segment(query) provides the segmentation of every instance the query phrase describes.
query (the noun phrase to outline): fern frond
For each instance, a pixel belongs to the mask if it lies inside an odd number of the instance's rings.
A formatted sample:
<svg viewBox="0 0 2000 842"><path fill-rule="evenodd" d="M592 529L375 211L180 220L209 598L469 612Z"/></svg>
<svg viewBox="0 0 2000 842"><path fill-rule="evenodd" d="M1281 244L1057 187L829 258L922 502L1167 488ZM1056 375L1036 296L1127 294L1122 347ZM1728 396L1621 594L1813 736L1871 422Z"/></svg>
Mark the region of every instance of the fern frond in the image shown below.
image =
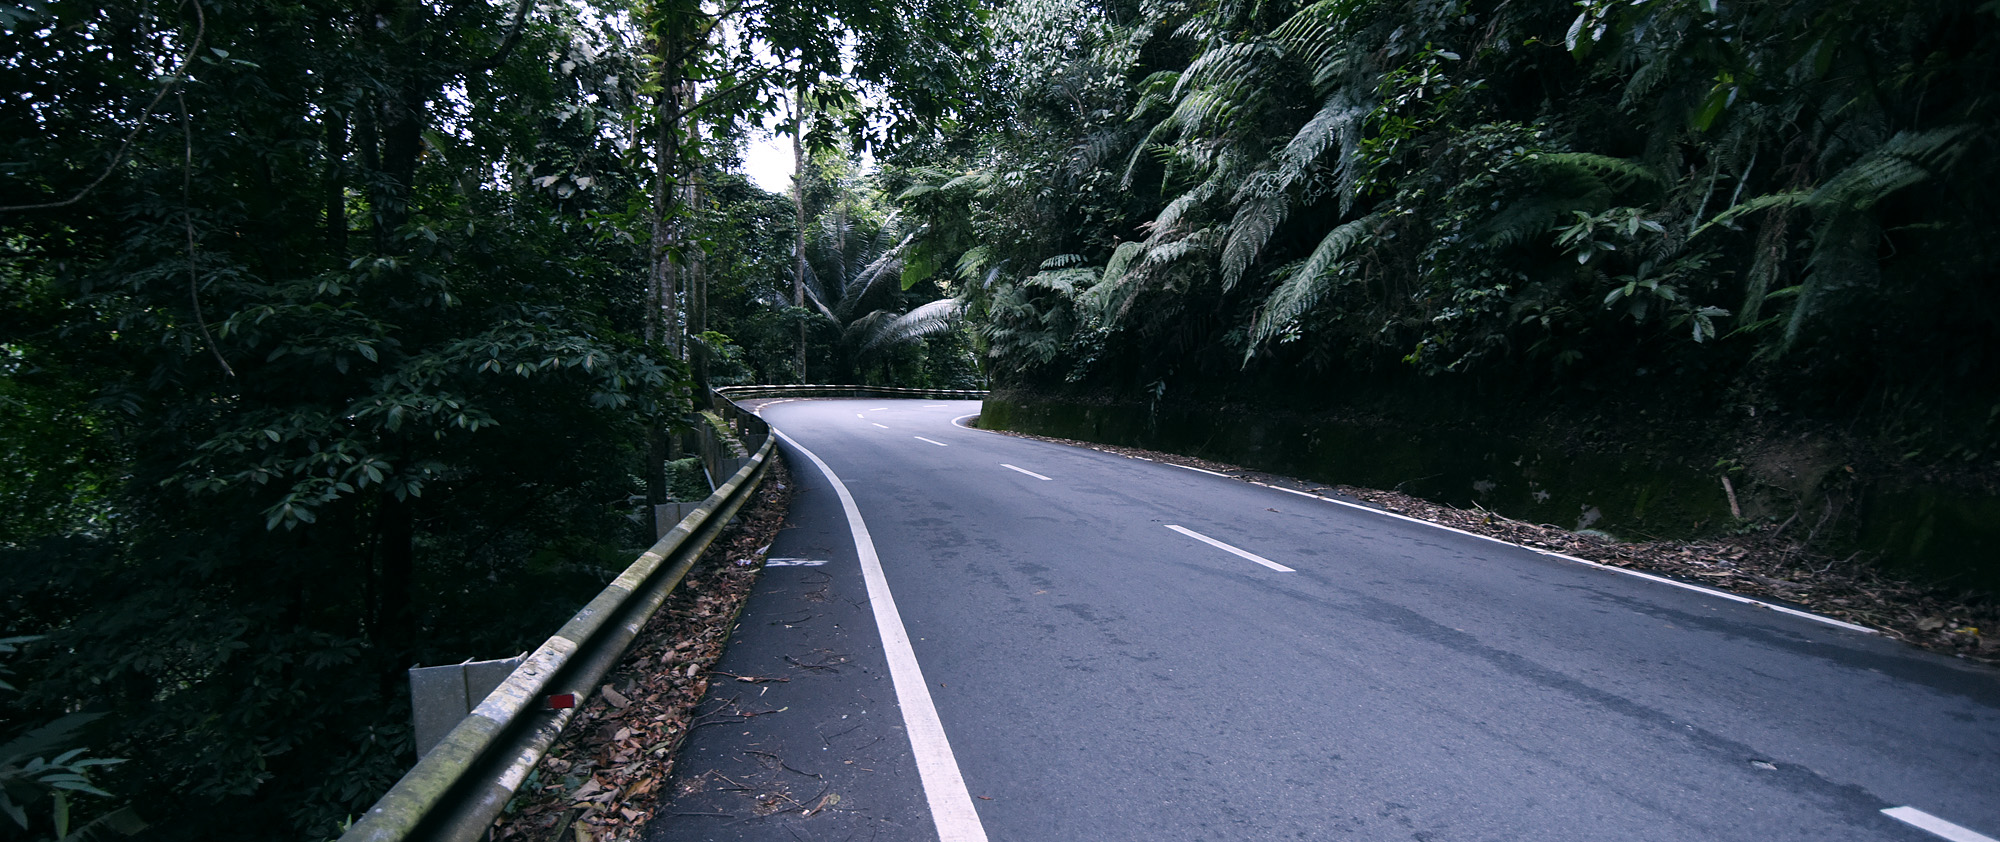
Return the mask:
<svg viewBox="0 0 2000 842"><path fill-rule="evenodd" d="M1060 269L1078 266L1084 263L1083 255L1073 254L1064 254L1045 259L1037 268L1041 271Z"/></svg>
<svg viewBox="0 0 2000 842"><path fill-rule="evenodd" d="M1078 173L1088 173L1102 168L1105 163L1116 157L1131 141L1132 133L1119 127L1092 133L1074 147L1072 154L1072 169Z"/></svg>
<svg viewBox="0 0 2000 842"><path fill-rule="evenodd" d="M1020 282L1025 286L1034 286L1049 289L1060 293L1067 297L1074 297L1080 288L1086 289L1097 281L1098 273L1095 269L1077 267L1040 271Z"/></svg>
<svg viewBox="0 0 2000 842"><path fill-rule="evenodd" d="M1181 74L1170 96L1178 100L1190 91L1214 88L1234 90L1253 82L1265 72L1275 55L1268 45L1254 42L1221 45L1198 56Z"/></svg>
<svg viewBox="0 0 2000 842"><path fill-rule="evenodd" d="M1335 227L1325 235L1309 257L1267 297L1253 324L1246 359L1261 344L1277 334L1284 326L1316 306L1334 286L1336 279L1330 270L1354 248L1369 238L1380 219L1372 214Z"/></svg>
<svg viewBox="0 0 2000 842"><path fill-rule="evenodd" d="M1358 147L1361 123L1370 111L1354 101L1347 91L1338 91L1326 98L1319 111L1298 130L1278 157L1286 171L1294 178L1305 171L1329 149L1339 144L1343 149L1342 157L1336 164L1337 171L1347 169L1353 150Z"/></svg>
<svg viewBox="0 0 2000 842"><path fill-rule="evenodd" d="M1601 179L1614 190L1624 190L1642 184L1654 190L1665 189L1667 180L1652 168L1636 161L1587 152L1564 152L1560 153L1542 153L1529 159L1564 166L1577 167Z"/></svg>
<svg viewBox="0 0 2000 842"><path fill-rule="evenodd" d="M1181 74L1177 71L1158 71L1150 75L1137 86L1137 101L1132 112L1128 118L1128 122L1142 121L1152 109L1170 104L1174 101L1172 94L1177 89Z"/></svg>
<svg viewBox="0 0 2000 842"><path fill-rule="evenodd" d="M1225 293L1233 289L1260 254L1278 228L1287 218L1290 208L1290 201L1284 193L1277 193L1260 196L1242 203L1230 225L1221 260L1221 286Z"/></svg>
<svg viewBox="0 0 2000 842"><path fill-rule="evenodd" d="M969 188L983 191L993 183L995 177L993 171L982 169L976 169L967 172L940 185L938 189L942 191L950 191Z"/></svg>
<svg viewBox="0 0 2000 842"><path fill-rule="evenodd" d="M1157 272L1172 265L1208 255L1216 232L1213 228L1203 228L1192 232L1181 238L1161 243L1149 243L1146 255L1133 270L1131 274L1138 275Z"/></svg>
<svg viewBox="0 0 2000 842"><path fill-rule="evenodd" d="M1101 283L1113 283L1122 278L1136 259L1143 259L1147 244L1139 242L1127 242L1119 245L1107 263L1101 275Z"/></svg>
<svg viewBox="0 0 2000 842"><path fill-rule="evenodd" d="M1582 203L1573 197L1545 194L1532 196L1512 202L1477 226L1472 233L1491 247L1500 248L1517 244L1548 232L1553 222L1569 212L1582 209Z"/></svg>
<svg viewBox="0 0 2000 842"><path fill-rule="evenodd" d="M970 281L987 268L992 261L992 253L989 246L982 244L973 247L965 251L958 260L955 268L958 276L961 280Z"/></svg>
<svg viewBox="0 0 2000 842"><path fill-rule="evenodd" d="M1775 207L1791 207L1802 206L1808 203L1812 195L1812 191L1784 191L1755 197L1737 204L1718 213L1714 218L1695 229L1690 238L1708 230L1716 225L1725 225L1742 216L1758 211Z"/></svg>
<svg viewBox="0 0 2000 842"><path fill-rule="evenodd" d="M1324 90L1329 83L1347 70L1346 56L1353 45L1350 36L1355 24L1372 0L1322 0L1299 11L1270 34L1290 56L1313 70L1312 83L1316 90Z"/></svg>
<svg viewBox="0 0 2000 842"><path fill-rule="evenodd" d="M1890 194L1928 179L1945 168L1963 148L1959 141L1971 130L1969 126L1952 126L1921 132L1900 132L1823 184L1806 203L1818 210L1837 208L1865 211Z"/></svg>

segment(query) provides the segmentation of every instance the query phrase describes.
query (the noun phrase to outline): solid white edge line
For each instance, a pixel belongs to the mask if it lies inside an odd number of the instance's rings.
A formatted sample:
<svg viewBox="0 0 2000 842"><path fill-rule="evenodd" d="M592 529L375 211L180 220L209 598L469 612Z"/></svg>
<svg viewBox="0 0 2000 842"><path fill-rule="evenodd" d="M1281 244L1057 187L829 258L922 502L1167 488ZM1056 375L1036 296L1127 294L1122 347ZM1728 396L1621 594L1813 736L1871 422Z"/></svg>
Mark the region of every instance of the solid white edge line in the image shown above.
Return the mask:
<svg viewBox="0 0 2000 842"><path fill-rule="evenodd" d="M1251 481L1255 485L1443 530L1612 572L1648 580L1744 604L1757 606L1781 613L1852 631L1875 634L1879 632L1866 627L1760 600L1639 571L1608 565L1545 549L1529 547L1500 539L1380 509L1261 482Z"/></svg>
<svg viewBox="0 0 2000 842"><path fill-rule="evenodd" d="M782 432L772 431L811 461L830 482L844 510L854 541L892 680L940 842L985 842L987 838L949 743L895 603L867 527L847 487L824 461Z"/></svg>
<svg viewBox="0 0 2000 842"><path fill-rule="evenodd" d="M1160 463L1183 469L1210 475L1220 477L1234 479L1233 475L1213 471L1190 466L1173 463Z"/></svg>
<svg viewBox="0 0 2000 842"><path fill-rule="evenodd" d="M890 429L887 425L878 424L880 423L871 422L872 425L884 429Z"/></svg>
<svg viewBox="0 0 2000 842"><path fill-rule="evenodd" d="M1001 463L1002 466L1044 481L1052 481L1051 477L1045 476L1035 472L1009 464Z"/></svg>
<svg viewBox="0 0 2000 842"><path fill-rule="evenodd" d="M913 436L918 440L924 441L941 447L949 447L946 443L941 442L920 436Z"/></svg>
<svg viewBox="0 0 2000 842"><path fill-rule="evenodd" d="M2000 842L1990 837L1908 806L1881 809L1884 814L1953 842Z"/></svg>
<svg viewBox="0 0 2000 842"><path fill-rule="evenodd" d="M1259 564L1279 572L1296 572L1294 569L1271 561L1260 556L1230 545L1192 530L1176 525L1167 525L1166 528L1208 544Z"/></svg>
<svg viewBox="0 0 2000 842"><path fill-rule="evenodd" d="M980 417L978 413L974 413L952 418L951 423L955 426L967 429L977 429L968 427L961 422L967 419Z"/></svg>
<svg viewBox="0 0 2000 842"><path fill-rule="evenodd" d="M1638 571L1599 563L1562 553L1523 545L1384 510L1249 479L1251 484L1459 534L1624 575L1649 580L1743 604L1750 605L1842 629L1871 635L1880 634L1878 630L1832 618L1756 599ZM1234 476L1182 465L1158 463L1235 480ZM956 426L962 419L979 417L974 414L952 419Z"/></svg>

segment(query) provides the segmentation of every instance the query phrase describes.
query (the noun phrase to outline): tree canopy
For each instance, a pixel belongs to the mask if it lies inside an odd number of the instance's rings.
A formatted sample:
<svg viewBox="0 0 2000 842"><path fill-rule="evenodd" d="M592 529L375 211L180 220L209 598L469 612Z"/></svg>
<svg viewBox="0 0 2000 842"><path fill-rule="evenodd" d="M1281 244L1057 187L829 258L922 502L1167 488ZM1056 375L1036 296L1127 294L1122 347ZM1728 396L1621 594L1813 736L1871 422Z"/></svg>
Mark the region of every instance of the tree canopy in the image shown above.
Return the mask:
<svg viewBox="0 0 2000 842"><path fill-rule="evenodd" d="M1923 471L1990 473L2000 436L2000 301L1990 220L2000 213L2000 6L1935 0L1720 3L1709 0L1335 0L1245 3L1228 0L378 0L360 5L307 0L34 0L0 12L0 580L0 758L10 831L60 836L59 814L167 838L327 838L412 761L403 669L532 647L652 537L647 505L675 493L665 469L701 385L805 379L1074 392L1095 397L1323 404L1352 389L1451 383L1527 399L1639 403L1692 413L1783 412L1858 428ZM797 139L801 169L791 197L764 192L734 173L742 145L767 123ZM30 775L10 758L31 749L67 759Z"/></svg>

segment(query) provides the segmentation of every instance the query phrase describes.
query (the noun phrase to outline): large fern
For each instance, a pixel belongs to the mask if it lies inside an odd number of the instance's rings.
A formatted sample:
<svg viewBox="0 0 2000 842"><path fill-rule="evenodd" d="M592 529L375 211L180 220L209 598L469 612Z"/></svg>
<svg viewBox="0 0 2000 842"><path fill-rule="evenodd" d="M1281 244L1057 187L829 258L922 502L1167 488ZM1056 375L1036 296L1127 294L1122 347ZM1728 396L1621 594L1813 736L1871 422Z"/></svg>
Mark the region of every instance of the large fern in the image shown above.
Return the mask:
<svg viewBox="0 0 2000 842"><path fill-rule="evenodd" d="M1325 235L1309 257L1301 264L1265 299L1251 328L1249 345L1245 358L1246 363L1260 345L1276 335L1290 322L1317 306L1338 282L1338 276L1331 270L1355 248L1368 240L1380 222L1379 216L1370 215L1337 226Z"/></svg>

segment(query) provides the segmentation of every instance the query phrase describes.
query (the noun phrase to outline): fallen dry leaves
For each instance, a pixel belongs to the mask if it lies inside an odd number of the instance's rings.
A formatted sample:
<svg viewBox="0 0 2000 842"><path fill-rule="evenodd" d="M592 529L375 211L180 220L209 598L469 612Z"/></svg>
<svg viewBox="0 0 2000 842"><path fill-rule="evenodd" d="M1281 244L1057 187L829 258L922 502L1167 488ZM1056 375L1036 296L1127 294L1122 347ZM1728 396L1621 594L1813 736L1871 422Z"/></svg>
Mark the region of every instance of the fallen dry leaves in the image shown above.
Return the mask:
<svg viewBox="0 0 2000 842"><path fill-rule="evenodd" d="M1464 509L1433 503L1403 493L1345 486L1323 486L1202 459L1131 448L1003 431L994 432L1215 471L1241 479L1318 493L1332 493L1396 513L1519 544L1562 553L1606 565L1648 572L1734 593L1773 600L1877 630L1889 636L1937 652L2000 666L2000 604L1991 595L1958 593L1894 578L1856 555L1841 560L1813 552L1782 536L1780 527L1713 539L1692 541L1610 542L1550 525L1522 523L1479 508Z"/></svg>
<svg viewBox="0 0 2000 842"><path fill-rule="evenodd" d="M651 818L680 746L692 730L715 721L741 721L739 712L701 714L698 707L711 682L710 668L719 659L764 562L764 554L782 526L793 488L781 458L774 462L752 502L711 546L634 642L624 659L573 720L517 794L493 830L492 840L527 842L605 842L638 839L644 823Z"/></svg>

